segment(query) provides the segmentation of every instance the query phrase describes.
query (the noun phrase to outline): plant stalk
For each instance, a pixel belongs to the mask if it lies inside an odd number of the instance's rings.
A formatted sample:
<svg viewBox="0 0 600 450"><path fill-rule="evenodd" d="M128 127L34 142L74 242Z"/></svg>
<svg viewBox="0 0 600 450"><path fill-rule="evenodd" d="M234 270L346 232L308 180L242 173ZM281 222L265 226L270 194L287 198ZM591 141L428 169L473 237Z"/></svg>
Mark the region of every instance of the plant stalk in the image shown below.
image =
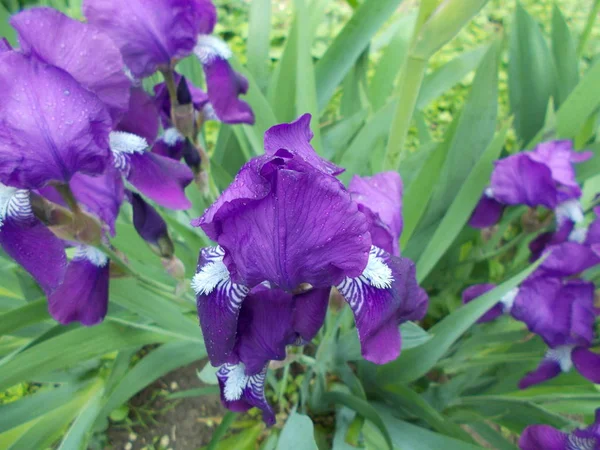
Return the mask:
<svg viewBox="0 0 600 450"><path fill-rule="evenodd" d="M397 89L396 96L399 99L393 119L386 151L385 162L386 169L391 170L397 170L406 154L406 140L411 123L419 93L426 69L429 61L409 55L403 67Z"/></svg>

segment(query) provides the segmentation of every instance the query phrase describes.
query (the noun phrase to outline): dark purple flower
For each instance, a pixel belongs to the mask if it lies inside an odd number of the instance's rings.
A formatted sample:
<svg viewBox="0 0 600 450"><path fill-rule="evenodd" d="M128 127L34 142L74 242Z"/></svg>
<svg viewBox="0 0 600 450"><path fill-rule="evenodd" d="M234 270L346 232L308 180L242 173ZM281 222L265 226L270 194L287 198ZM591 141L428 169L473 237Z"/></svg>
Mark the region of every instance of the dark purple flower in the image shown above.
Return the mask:
<svg viewBox="0 0 600 450"><path fill-rule="evenodd" d="M154 142L158 134L159 124L159 115L153 98L149 95L140 87L133 87L130 92L130 97L127 112L121 119L116 128L119 131L123 131L137 135L145 139L150 143Z"/></svg>
<svg viewBox="0 0 600 450"><path fill-rule="evenodd" d="M53 293L48 296L49 308L50 313L54 319L63 324L67 324L76 321L86 326L90 326L100 323L106 315L108 303L109 271L109 261L106 255L93 247L83 245L78 247L75 255L69 264L63 282Z"/></svg>
<svg viewBox="0 0 600 450"><path fill-rule="evenodd" d="M77 81L64 71L13 51L0 53L0 83L9 95L5 95L0 105L0 182L23 189L34 189L42 187L51 182L68 183L76 172L92 175L101 174L110 162L108 139L111 125L111 119L102 101L95 95L81 86Z"/></svg>
<svg viewBox="0 0 600 450"><path fill-rule="evenodd" d="M332 174L340 173L341 169L320 158L310 146L309 115L289 124L277 125L265 134L265 155L252 159L241 169L233 183L194 225L200 226L219 247L202 250L197 272L193 282L200 310L205 307L213 311L212 320L200 320L205 334L213 337L205 341L211 361L215 366L225 363L232 349L239 309L250 289L264 282L288 292L296 292L307 284L318 289L336 286L353 309L364 357L376 363L388 362L398 356L400 348L399 322L421 318L425 311L428 296L416 284L414 264L410 260L393 256L372 244L368 220L343 186Z"/></svg>
<svg viewBox="0 0 600 450"><path fill-rule="evenodd" d="M398 173L389 171L377 174L371 177L362 177L355 175L350 182L348 189L353 199L359 206L359 210L367 216L371 223L369 230L372 238L373 244L395 256L400 256L399 241L403 226L402 215L402 181Z"/></svg>
<svg viewBox="0 0 600 450"><path fill-rule="evenodd" d="M489 190L491 197L503 204L510 205L524 204L531 207L542 206L553 209L558 205L556 188L551 171L545 164L532 160L527 152L522 152L497 161L491 177L491 182Z"/></svg>
<svg viewBox="0 0 600 450"><path fill-rule="evenodd" d="M118 49L109 37L100 32L96 27L70 18L55 9L42 7L26 10L12 17L10 23L17 31L22 52L67 72L85 88L94 93L107 107L114 121L127 111L130 83L123 70L124 68L123 60Z"/></svg>
<svg viewBox="0 0 600 450"><path fill-rule="evenodd" d="M293 295L281 290L259 285L250 292L241 307L233 349L228 361L219 368L217 375L221 391L221 398L225 406L234 411L245 411L253 407L263 410L263 419L269 425L275 424L275 414L265 398L264 386L269 360L285 360L287 346L301 344L311 341L321 327L324 320L329 298L329 289L314 289L300 295ZM207 309L199 304L200 315L207 313Z"/></svg>
<svg viewBox="0 0 600 450"><path fill-rule="evenodd" d="M153 74L160 66L170 67L172 60L186 57L193 51L199 34L211 34L216 21L216 9L210 0L127 0L85 0L83 6L84 14L90 23L98 27L111 37L120 49L125 63L135 77L143 78Z"/></svg>
<svg viewBox="0 0 600 450"><path fill-rule="evenodd" d="M574 163L584 162L592 157L592 152L577 152L573 150L572 140L558 140L541 143L534 150L528 154L532 160L545 164L550 169L553 180L559 185L558 200L560 202L573 198L577 198L581 196L581 190L576 180L575 171L573 167Z"/></svg>
<svg viewBox="0 0 600 450"><path fill-rule="evenodd" d="M564 282L557 278L543 277L535 277L524 282L520 287L511 312L514 318L525 323L531 332L538 334L552 348L567 345L589 345L593 337L593 325L597 311L594 307L594 287L593 283L577 280L571 280Z"/></svg>
<svg viewBox="0 0 600 450"><path fill-rule="evenodd" d="M594 283L577 280L562 281L555 278L537 277L522 284L512 310L512 315L526 324L531 331L539 335L550 348L536 370L527 374L519 383L519 387L523 389L555 377L561 373L570 371L573 366L585 377L596 383L600 381L600 356L588 350L594 335L594 323L599 311L594 307Z"/></svg>
<svg viewBox="0 0 600 450"><path fill-rule="evenodd" d="M190 169L182 163L147 150L148 144L144 138L127 132L117 131L110 134L110 143L115 165L132 185L143 194L163 206L173 209L189 209L191 205L184 192L186 186L190 184L194 177Z"/></svg>
<svg viewBox="0 0 600 450"><path fill-rule="evenodd" d="M506 206L484 193L478 203L470 218L468 223L471 227L478 228L485 228L490 227L499 222Z"/></svg>
<svg viewBox="0 0 600 450"><path fill-rule="evenodd" d="M174 252L173 244L168 233L167 224L157 211L138 194L130 192L129 195L133 211L133 223L137 232L150 246L155 251L162 257L169 258L173 256Z"/></svg>
<svg viewBox="0 0 600 450"><path fill-rule="evenodd" d="M254 115L249 105L237 97L242 94L246 94L249 86L246 78L233 70L228 61L232 53L225 43L215 36L205 35L199 37L194 51L203 65L206 81L209 100L215 116L222 122L233 124L240 123L254 124Z"/></svg>
<svg viewBox="0 0 600 450"><path fill-rule="evenodd" d="M548 425L532 425L527 427L524 431L519 440L519 448L522 450L596 450L600 449L600 408L595 413L595 423L585 429L576 429L569 433L562 432Z"/></svg>
<svg viewBox="0 0 600 450"><path fill-rule="evenodd" d="M590 152L573 152L570 141L552 141L538 145L534 151L517 153L496 162L491 178L490 186L486 191L486 196L504 205L511 205L524 204L532 207L543 206L556 212L559 225L566 219L579 223L583 218L578 199L581 195L581 190L575 179L573 164L584 161L592 156ZM497 213L499 209L498 205L489 204L480 206L487 209L484 216L489 216Z"/></svg>
<svg viewBox="0 0 600 450"><path fill-rule="evenodd" d="M30 195L28 191L5 186L0 183L0 244L6 253L30 273L47 295L55 291L62 281L64 277L67 265L64 244L44 225L34 216L30 201Z"/></svg>

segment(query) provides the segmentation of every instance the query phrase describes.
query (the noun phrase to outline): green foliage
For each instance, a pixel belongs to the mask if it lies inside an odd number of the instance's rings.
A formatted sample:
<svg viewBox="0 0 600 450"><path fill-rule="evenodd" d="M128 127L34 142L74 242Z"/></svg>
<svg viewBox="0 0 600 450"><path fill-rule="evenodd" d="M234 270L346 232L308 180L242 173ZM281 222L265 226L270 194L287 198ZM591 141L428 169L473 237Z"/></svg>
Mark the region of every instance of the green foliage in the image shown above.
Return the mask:
<svg viewBox="0 0 600 450"><path fill-rule="evenodd" d="M531 339L520 325L504 319L485 325L474 324L481 315L536 268L528 262L527 244L543 227L532 233L522 224L523 209L507 214L491 235L477 233L465 225L489 179L495 158L554 137L574 139L578 149L590 147L598 153L599 29L593 25L600 2L422 0L416 3L397 0L227 1L217 1L220 20L216 30L234 50L233 66L249 79L248 100L257 116L255 125L212 126L203 130L216 187L223 191L246 160L262 152L264 130L306 112L312 113L313 145L322 155L345 167L344 183L355 174L370 175L383 170L399 170L404 180L404 229L401 241L403 254L416 260L418 278L431 297L430 311L424 322L402 324L403 352L397 360L379 368L362 360L353 322L345 311L329 313L324 330L308 353L296 349L268 381L268 398L277 400L279 425L266 432L257 414L226 414L206 449L352 449L515 449L516 438L528 424L541 423L569 429L587 422L600 400L599 390L573 373L526 391L517 390L517 380L536 365L545 348L539 339ZM188 193L194 205L191 211L165 215L179 256L186 266L186 281L179 282L166 275L160 262L133 231L130 210L121 213L115 245L128 259L113 255L125 278L111 281L111 306L105 323L91 328L57 325L50 318L38 287L17 267L0 253L0 448L86 448L95 433L104 432L109 422L124 421L130 412L129 399L168 372L206 357L189 285L199 248L209 241L188 226L209 205L193 186ZM80 18L81 1L31 1L3 0L0 6L1 32L14 44L14 34L7 24L8 13L32 3L47 4ZM592 159L579 173L589 207L598 186L598 164ZM499 286L463 308L459 296L467 285L495 281ZM178 69L197 84L203 84L202 71L192 57L179 63ZM216 386L170 394L170 399L216 394Z"/></svg>

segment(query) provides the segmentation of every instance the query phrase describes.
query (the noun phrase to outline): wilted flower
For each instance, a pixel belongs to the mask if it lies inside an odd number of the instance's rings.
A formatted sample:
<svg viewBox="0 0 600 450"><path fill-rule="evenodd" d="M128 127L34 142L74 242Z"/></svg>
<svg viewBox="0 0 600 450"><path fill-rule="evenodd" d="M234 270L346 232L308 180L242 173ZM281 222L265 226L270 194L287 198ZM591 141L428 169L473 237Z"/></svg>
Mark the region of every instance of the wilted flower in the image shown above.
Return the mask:
<svg viewBox="0 0 600 450"><path fill-rule="evenodd" d="M471 226L479 228L493 225L501 216L503 205L517 205L522 204L532 207L542 206L555 211L559 225L565 220L576 222L583 220L583 214L578 200L581 196L581 190L575 178L573 164L587 160L592 156L591 152L574 152L570 141L550 141L539 145L532 151L518 153L497 161L492 173L490 186L486 189L469 222Z"/></svg>
<svg viewBox="0 0 600 450"><path fill-rule="evenodd" d="M309 127L310 115L305 115L294 122L273 127L265 134L265 155L250 160L240 171L232 184L195 224L220 246L202 249L193 285L197 295L198 311L211 364L218 366L229 363L234 348L239 312L244 300L254 287L265 284L269 287L293 294L311 290L328 290L335 285L353 309L364 358L377 363L384 363L395 359L400 351L399 322L421 318L426 310L427 296L416 283L414 265L409 259L396 257L375 246L369 231L370 222L349 193L335 177L342 169L319 157L309 144L312 134Z"/></svg>
<svg viewBox="0 0 600 450"><path fill-rule="evenodd" d="M594 423L585 429L576 429L569 433L562 432L548 425L532 425L527 427L524 431L519 440L519 448L523 450L594 450L600 448L600 409L597 408Z"/></svg>

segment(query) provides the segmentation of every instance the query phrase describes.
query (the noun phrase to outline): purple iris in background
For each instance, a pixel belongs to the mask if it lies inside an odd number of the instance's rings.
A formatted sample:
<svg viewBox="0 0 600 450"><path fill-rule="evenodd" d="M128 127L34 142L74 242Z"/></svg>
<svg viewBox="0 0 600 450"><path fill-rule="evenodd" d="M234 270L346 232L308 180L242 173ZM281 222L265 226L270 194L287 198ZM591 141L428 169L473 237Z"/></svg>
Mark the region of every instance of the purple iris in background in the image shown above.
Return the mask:
<svg viewBox="0 0 600 450"><path fill-rule="evenodd" d="M524 377L518 385L522 389L542 382L557 376L561 373L570 371L573 366L585 377L595 383L600 383L600 355L589 350L594 336L594 322L600 311L594 307L594 283L578 280L562 281L556 278L537 277L522 285L511 312L516 319L524 322L531 331L539 335L545 342L550 347L538 368Z"/></svg>
<svg viewBox="0 0 600 450"><path fill-rule="evenodd" d="M382 189L371 205L364 199L362 209L335 176L344 170L318 156L311 146L310 115L306 114L293 123L277 125L265 133L265 155L253 159L243 166L231 185L194 225L201 227L218 247L202 249L193 285L197 295L198 311L210 360L215 367L230 363L234 357L240 310L246 297L257 286L280 290L290 295L306 294L323 291L326 298L331 287L335 286L349 304L354 314L363 354L367 360L381 364L391 361L399 355L401 344L398 326L401 322L419 319L426 313L427 296L416 282L414 264L406 258L397 257L374 245L371 230L375 216L381 221L393 218L393 223L384 223L389 230L399 230L399 204L387 212L380 200L385 194L389 180L393 186L399 180L394 176L384 175L377 181L366 179L366 183ZM315 316L306 318L321 327L322 317ZM369 216L360 210L369 209Z"/></svg>
<svg viewBox="0 0 600 450"><path fill-rule="evenodd" d="M519 289L515 288L510 291L501 298L499 302L483 315L477 322L482 323L488 322L494 320L503 314L510 314L519 293ZM465 304L494 289L496 285L492 283L487 283L483 284L479 284L471 286L463 291L462 296L462 302Z"/></svg>
<svg viewBox="0 0 600 450"><path fill-rule="evenodd" d="M125 2L118 0L85 0L83 7L84 13L89 22L98 27L112 38L120 49L125 63L135 78L143 78L151 75L158 70L171 71L177 61L195 53L204 67L210 106L219 120L229 123L253 123L254 117L249 105L237 97L241 94L246 94L248 87L247 80L232 69L228 61L232 54L226 44L212 34L216 21L216 9L210 0L155 0L150 7L144 0L132 0Z"/></svg>
<svg viewBox="0 0 600 450"><path fill-rule="evenodd" d="M573 164L585 161L592 156L591 152L577 152L573 150L571 141L550 141L539 145L532 151L518 153L497 161L491 177L490 186L486 189L469 222L472 227L481 228L492 226L499 220L505 206L523 204L533 208L543 206L555 212L559 225L566 219L577 223L583 221L583 213L578 200L581 196L581 190L576 180Z"/></svg>
<svg viewBox="0 0 600 450"><path fill-rule="evenodd" d="M594 423L585 429L576 429L569 433L562 432L548 425L532 425L527 427L524 431L519 440L519 449L524 450L600 450L600 409L597 408Z"/></svg>
<svg viewBox="0 0 600 450"><path fill-rule="evenodd" d="M594 251L594 247L600 243L600 207L596 207L594 211L596 218L587 226L576 226L572 222L566 221L558 227L557 231L553 233L544 233L531 242L532 261L545 254L549 254L536 273L540 273L545 275L562 277L576 275L600 263L600 256Z"/></svg>

